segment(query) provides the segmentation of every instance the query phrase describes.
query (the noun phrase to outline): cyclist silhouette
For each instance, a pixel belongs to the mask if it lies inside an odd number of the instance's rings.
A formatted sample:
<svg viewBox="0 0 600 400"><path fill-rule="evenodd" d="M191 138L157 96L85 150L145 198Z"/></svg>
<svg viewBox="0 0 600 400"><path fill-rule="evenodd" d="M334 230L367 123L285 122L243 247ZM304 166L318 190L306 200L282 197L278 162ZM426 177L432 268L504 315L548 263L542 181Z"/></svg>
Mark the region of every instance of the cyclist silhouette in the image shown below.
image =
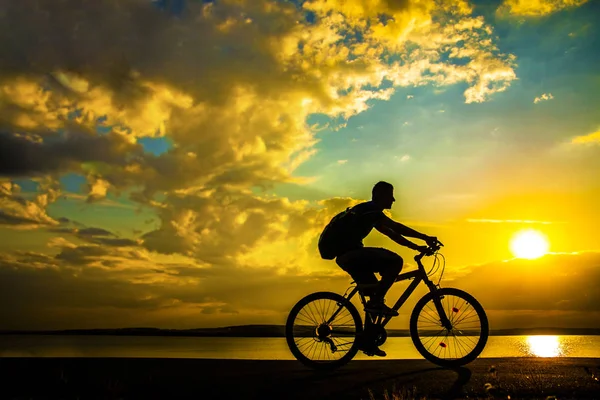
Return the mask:
<svg viewBox="0 0 600 400"><path fill-rule="evenodd" d="M372 290L363 290L363 294L369 297L365 311L387 315L398 316L397 312L384 304L384 299L386 294L401 271L403 264L401 256L390 250L384 248L370 247L365 247L362 241L374 228L400 245L408 247L416 251L422 252L427 250L427 246L420 246L408 240L404 236L420 239L431 245L436 244L437 238L423 234L391 219L384 214L383 210L391 208L394 201L393 187L389 182L380 181L373 186L371 200L357 205L334 217L321 235L319 243L319 249L324 259L333 259L334 254L337 265L349 274L357 284L373 284ZM385 351L375 348L361 349L380 356L385 356ZM375 272L380 274L381 280L376 279ZM334 224L338 223L337 230Z"/></svg>

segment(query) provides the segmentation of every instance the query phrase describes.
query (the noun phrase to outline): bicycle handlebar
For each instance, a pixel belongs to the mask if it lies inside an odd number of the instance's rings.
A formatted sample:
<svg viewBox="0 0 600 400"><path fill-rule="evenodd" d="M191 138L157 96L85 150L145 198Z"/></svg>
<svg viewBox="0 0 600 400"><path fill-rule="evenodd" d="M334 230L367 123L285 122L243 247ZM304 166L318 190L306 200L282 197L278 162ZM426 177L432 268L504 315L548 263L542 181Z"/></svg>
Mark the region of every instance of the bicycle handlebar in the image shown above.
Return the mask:
<svg viewBox="0 0 600 400"><path fill-rule="evenodd" d="M440 248L444 246L439 240L436 240L436 243L432 245L428 246L427 250L419 253L419 254L414 257L415 260L418 264L424 256L430 256L436 253Z"/></svg>

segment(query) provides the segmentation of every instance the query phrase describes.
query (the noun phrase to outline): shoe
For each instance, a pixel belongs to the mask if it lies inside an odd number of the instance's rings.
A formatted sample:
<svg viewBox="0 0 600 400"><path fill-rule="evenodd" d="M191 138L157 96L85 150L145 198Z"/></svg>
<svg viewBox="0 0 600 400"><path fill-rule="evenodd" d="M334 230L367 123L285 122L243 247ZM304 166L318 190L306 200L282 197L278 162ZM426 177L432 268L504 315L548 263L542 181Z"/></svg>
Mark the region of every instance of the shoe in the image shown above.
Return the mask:
<svg viewBox="0 0 600 400"><path fill-rule="evenodd" d="M363 351L366 355L371 356L387 357L387 353L378 347L374 345L370 345L372 346L359 346L359 350Z"/></svg>
<svg viewBox="0 0 600 400"><path fill-rule="evenodd" d="M375 314L381 314L391 316L397 316L400 314L393 309L387 306L384 302L378 301L369 300L366 305L364 310Z"/></svg>

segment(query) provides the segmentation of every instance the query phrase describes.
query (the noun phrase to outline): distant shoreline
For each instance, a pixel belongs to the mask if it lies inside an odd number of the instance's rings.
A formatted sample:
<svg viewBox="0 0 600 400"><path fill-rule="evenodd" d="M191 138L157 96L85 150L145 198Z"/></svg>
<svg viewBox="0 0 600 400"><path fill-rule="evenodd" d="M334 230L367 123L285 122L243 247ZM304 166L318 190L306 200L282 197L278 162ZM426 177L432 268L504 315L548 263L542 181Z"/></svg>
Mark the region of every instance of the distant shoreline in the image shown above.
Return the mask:
<svg viewBox="0 0 600 400"><path fill-rule="evenodd" d="M0 331L0 335L53 335L102 336L141 336L196 337L277 337L281 338L285 337L285 327L281 325L243 325L214 328L203 328L179 330L175 329L147 328L89 329L47 330L6 330ZM537 328L519 328L492 330L489 336L551 335L600 335L600 328L568 328L541 327ZM389 337L410 337L409 330L391 329L387 331Z"/></svg>

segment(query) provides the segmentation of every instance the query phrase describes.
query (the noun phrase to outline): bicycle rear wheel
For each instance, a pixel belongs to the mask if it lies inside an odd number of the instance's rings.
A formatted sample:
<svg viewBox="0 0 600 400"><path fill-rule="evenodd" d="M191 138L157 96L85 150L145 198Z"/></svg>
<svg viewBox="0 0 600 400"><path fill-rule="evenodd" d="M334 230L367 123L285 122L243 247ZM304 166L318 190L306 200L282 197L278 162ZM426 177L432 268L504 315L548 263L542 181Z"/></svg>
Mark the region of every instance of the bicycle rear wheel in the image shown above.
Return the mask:
<svg viewBox="0 0 600 400"><path fill-rule="evenodd" d="M488 319L482 306L473 296L461 290L452 288L443 288L438 290L436 294L428 293L418 301L411 315L410 324L410 331L412 340L416 348L424 358L438 365L445 367L456 367L464 365L476 359L481 353L486 345L489 333ZM434 296L440 296L441 304L453 328L449 330L443 327L438 313L434 303Z"/></svg>
<svg viewBox="0 0 600 400"><path fill-rule="evenodd" d="M291 310L286 323L286 339L288 346L295 358L307 366L314 369L332 369L340 367L350 361L358 352L357 338L363 331L362 319L355 306L342 296L331 292L316 292L301 299Z"/></svg>

